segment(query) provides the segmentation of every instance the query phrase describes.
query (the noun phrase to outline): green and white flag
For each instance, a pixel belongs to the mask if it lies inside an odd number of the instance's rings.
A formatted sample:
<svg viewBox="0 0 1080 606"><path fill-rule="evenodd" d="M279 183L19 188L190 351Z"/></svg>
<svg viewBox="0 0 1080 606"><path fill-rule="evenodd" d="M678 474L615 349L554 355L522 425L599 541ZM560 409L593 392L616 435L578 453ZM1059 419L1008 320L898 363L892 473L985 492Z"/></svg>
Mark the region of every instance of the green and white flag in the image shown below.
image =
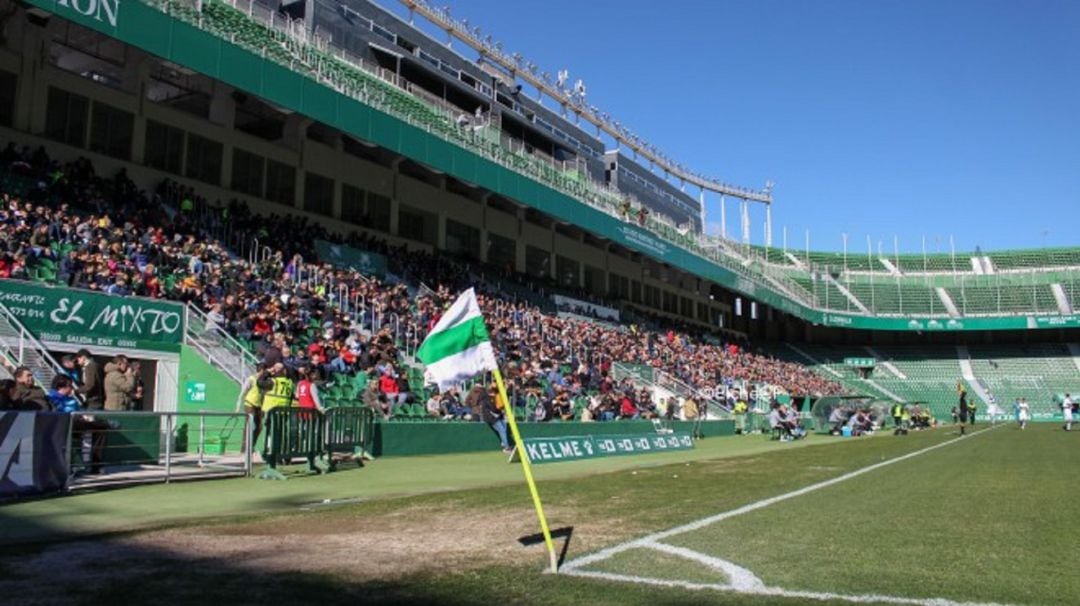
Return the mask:
<svg viewBox="0 0 1080 606"><path fill-rule="evenodd" d="M416 356L426 366L425 379L438 385L442 391L479 373L496 370L497 364L486 326L473 289L470 288L460 295L454 303L443 315L419 347Z"/></svg>

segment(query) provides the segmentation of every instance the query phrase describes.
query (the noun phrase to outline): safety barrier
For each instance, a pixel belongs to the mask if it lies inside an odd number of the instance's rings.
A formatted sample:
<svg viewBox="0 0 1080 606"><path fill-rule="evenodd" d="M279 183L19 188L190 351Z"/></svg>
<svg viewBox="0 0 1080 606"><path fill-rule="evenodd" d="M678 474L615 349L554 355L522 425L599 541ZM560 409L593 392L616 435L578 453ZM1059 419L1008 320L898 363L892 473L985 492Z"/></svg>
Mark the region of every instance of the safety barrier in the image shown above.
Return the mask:
<svg viewBox="0 0 1080 606"><path fill-rule="evenodd" d="M277 467L287 464L294 458L302 458L306 460L309 473L319 473L336 469L339 458L334 456L343 454L359 463L365 456L370 457L374 434L374 416L372 411L365 407L333 407L324 414L315 410L290 407L274 408L265 414L266 437L263 456L267 468L259 477L263 479L286 479Z"/></svg>
<svg viewBox="0 0 1080 606"><path fill-rule="evenodd" d="M263 479L285 479L277 469L278 465L289 464L292 458L302 457L307 460L309 472L317 473L321 471L315 460L322 454L324 437L324 417L318 410L289 407L280 407L266 412L264 421L265 435L263 458L268 468L258 476Z"/></svg>
<svg viewBox="0 0 1080 606"><path fill-rule="evenodd" d="M343 453L360 463L363 458L371 458L374 433L374 412L368 407L338 407L329 409L325 416L324 446L330 470L335 470L337 461L334 454Z"/></svg>

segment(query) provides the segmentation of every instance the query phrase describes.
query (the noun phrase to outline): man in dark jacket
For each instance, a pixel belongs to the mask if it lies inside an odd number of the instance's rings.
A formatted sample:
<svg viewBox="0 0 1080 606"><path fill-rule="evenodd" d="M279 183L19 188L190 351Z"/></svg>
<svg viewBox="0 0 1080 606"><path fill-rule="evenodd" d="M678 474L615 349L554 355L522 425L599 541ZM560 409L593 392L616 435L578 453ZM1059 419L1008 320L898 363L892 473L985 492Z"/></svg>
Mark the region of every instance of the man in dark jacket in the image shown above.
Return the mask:
<svg viewBox="0 0 1080 606"><path fill-rule="evenodd" d="M92 410L100 410L104 408L104 379L101 367L96 361L88 350L82 348L77 354L77 363L82 369L82 383L77 390L84 402L87 409Z"/></svg>
<svg viewBox="0 0 1080 606"><path fill-rule="evenodd" d="M35 384L35 379L30 369L24 366L16 369L14 373L16 384L12 398L17 409L31 411L48 412L53 410L44 390Z"/></svg>

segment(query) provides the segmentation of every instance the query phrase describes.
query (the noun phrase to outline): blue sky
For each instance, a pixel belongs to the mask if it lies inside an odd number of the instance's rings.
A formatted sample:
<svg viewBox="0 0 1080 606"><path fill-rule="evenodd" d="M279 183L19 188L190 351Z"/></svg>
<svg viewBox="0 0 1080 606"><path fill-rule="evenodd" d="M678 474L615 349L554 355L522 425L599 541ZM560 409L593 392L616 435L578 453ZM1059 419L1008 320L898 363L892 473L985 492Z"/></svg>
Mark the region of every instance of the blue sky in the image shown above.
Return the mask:
<svg viewBox="0 0 1080 606"><path fill-rule="evenodd" d="M951 234L958 250L1080 245L1080 2L1068 0L742 1L673 0L665 3L640 0L432 0L502 41L505 51L518 51L551 73L564 68L587 84L589 100L690 169L754 188L774 180L774 245L782 245L782 228L787 225L789 247L802 249L808 228L813 249L840 249L846 231L852 250L866 250L866 236L890 252L896 235L901 251L919 252L925 235L928 251L948 250ZM763 212L753 217L752 241L761 243ZM735 203L728 201L728 232L736 231ZM710 197L709 222L719 222L718 198ZM386 6L397 6L397 0L380 0Z"/></svg>

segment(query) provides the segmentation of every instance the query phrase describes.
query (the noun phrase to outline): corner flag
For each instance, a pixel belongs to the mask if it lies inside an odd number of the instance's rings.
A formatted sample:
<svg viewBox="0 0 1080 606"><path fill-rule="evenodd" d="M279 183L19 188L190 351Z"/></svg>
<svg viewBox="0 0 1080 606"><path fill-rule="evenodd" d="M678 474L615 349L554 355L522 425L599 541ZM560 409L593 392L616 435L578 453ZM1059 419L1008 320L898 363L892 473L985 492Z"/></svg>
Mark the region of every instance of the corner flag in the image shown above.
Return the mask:
<svg viewBox="0 0 1080 606"><path fill-rule="evenodd" d="M452 306L445 312L417 350L416 356L426 367L426 378L435 383L443 390L482 372L495 372L497 364L486 327L473 289L470 288L459 296Z"/></svg>
<svg viewBox="0 0 1080 606"><path fill-rule="evenodd" d="M547 522L531 470L531 465L526 451L521 447L522 441L513 412L474 290L471 288L462 293L436 324L417 350L416 357L426 366L425 379L439 385L440 391L483 372L492 372L505 412L505 417L519 453L523 471L530 491L548 551L552 573L558 571L558 561Z"/></svg>

